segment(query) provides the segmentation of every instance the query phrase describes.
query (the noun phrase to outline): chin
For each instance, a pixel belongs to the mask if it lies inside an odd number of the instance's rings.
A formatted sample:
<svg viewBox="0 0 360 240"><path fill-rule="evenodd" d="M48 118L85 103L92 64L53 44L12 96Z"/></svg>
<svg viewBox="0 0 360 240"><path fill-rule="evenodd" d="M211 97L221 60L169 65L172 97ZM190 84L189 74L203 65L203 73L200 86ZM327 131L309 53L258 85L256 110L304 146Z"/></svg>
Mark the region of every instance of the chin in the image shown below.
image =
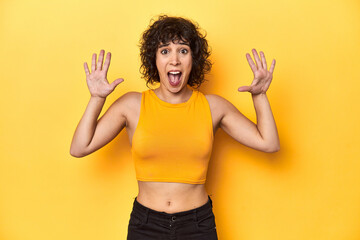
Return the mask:
<svg viewBox="0 0 360 240"><path fill-rule="evenodd" d="M166 88L168 89L168 90L173 93L177 93L181 91L183 88L184 87L176 87L170 86Z"/></svg>

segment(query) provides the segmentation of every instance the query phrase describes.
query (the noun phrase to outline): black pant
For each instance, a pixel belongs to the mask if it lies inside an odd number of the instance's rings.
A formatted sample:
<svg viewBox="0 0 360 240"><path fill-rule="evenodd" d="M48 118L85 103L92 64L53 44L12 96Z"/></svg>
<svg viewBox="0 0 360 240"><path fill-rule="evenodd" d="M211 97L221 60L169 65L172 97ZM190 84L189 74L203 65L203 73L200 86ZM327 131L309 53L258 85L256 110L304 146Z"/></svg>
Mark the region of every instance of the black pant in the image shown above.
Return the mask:
<svg viewBox="0 0 360 240"><path fill-rule="evenodd" d="M202 206L191 210L170 214L163 212L159 212L146 207L140 204L135 198L132 211L130 217L127 240L218 240L217 235L214 215L212 209L212 201L209 196L208 202Z"/></svg>

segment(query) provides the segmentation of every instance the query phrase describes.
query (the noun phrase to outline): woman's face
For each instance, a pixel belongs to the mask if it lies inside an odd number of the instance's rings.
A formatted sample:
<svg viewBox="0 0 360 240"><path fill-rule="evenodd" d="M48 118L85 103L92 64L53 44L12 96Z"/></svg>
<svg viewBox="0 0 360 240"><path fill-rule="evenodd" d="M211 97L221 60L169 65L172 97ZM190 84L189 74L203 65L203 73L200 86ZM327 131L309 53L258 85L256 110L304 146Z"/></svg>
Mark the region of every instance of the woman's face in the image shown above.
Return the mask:
<svg viewBox="0 0 360 240"><path fill-rule="evenodd" d="M165 86L168 90L174 93L178 92L186 86L191 72L192 64L192 56L190 47L188 43L181 41L176 41L174 44L171 40L169 43L159 45L156 55L156 64L160 79L160 84Z"/></svg>

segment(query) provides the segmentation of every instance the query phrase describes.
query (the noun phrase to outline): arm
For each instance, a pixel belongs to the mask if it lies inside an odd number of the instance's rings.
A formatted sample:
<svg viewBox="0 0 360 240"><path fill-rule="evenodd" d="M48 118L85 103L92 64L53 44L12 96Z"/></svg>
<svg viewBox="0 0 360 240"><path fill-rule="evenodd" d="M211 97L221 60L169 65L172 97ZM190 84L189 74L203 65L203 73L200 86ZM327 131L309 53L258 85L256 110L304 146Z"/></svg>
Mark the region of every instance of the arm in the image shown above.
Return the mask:
<svg viewBox="0 0 360 240"><path fill-rule="evenodd" d="M92 61L92 70L91 75L86 62L84 65L87 83L91 96L90 100L84 113L75 131L70 148L70 155L77 157L83 157L99 149L110 141L122 130L126 123L126 119L124 115L124 108L122 102L128 99L124 96L115 101L99 121L97 120L107 97L123 79L116 79L113 83L109 84L106 78L107 71L110 63L111 56L108 52L103 69L102 68L104 53L104 49L100 53L97 65L95 67L96 58L96 54L93 54Z"/></svg>
<svg viewBox="0 0 360 240"><path fill-rule="evenodd" d="M280 145L278 133L276 125L272 111L266 93L256 95L252 95L254 107L256 112L257 122L257 128L260 135L265 145L265 152L275 152L280 150Z"/></svg>
<svg viewBox="0 0 360 240"><path fill-rule="evenodd" d="M277 152L280 148L279 138L276 125L266 93L270 85L272 79L272 75L275 65L275 61L274 59L268 72L264 53L260 52L262 60L261 61L255 49L252 50L257 64L257 67L252 60L249 54L246 55L250 66L254 74L254 79L251 86L244 86L239 88L240 92L246 91L251 92L256 113L257 121L257 125L252 122L242 114L240 113L238 109L225 99L219 99L218 101L221 106L217 109L222 109L223 113L220 123L220 127L227 133L239 142L254 149L266 152Z"/></svg>

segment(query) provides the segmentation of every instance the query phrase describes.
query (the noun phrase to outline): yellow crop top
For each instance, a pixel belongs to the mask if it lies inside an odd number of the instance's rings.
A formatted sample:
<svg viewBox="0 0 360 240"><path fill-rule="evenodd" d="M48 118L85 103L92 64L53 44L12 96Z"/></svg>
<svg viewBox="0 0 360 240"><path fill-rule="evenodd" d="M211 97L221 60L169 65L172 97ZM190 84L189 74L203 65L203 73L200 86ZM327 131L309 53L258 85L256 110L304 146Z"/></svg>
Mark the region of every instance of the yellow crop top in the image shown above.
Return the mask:
<svg viewBox="0 0 360 240"><path fill-rule="evenodd" d="M190 98L185 103L173 104L163 101L150 89L142 92L141 107L139 121L133 137L131 150L134 161L137 180L142 181L171 182L175 182L195 184L201 184L205 183L209 160L211 155L213 142L213 132L212 119L209 105L207 100L201 92L194 90Z"/></svg>

